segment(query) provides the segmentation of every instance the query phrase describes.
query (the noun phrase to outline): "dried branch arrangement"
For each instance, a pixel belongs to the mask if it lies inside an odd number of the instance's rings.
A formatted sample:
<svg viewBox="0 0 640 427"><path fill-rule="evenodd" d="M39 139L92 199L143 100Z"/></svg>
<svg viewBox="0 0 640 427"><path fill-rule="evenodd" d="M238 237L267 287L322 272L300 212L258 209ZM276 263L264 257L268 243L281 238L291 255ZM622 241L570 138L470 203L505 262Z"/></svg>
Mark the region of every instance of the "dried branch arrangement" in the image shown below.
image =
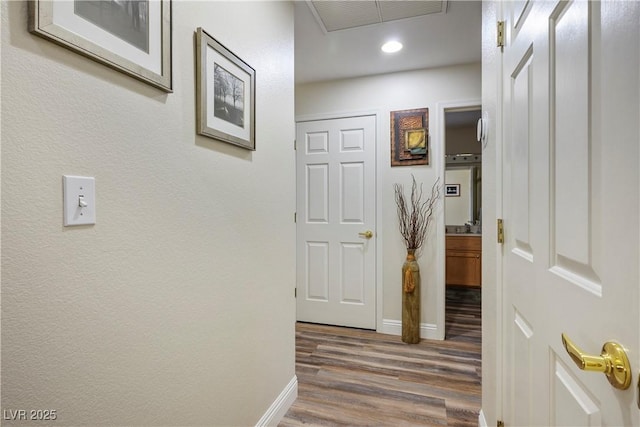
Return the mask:
<svg viewBox="0 0 640 427"><path fill-rule="evenodd" d="M407 249L419 250L423 245L429 225L432 220L435 206L440 196L440 190L439 179L433 184L430 197L423 201L423 193L422 184L418 187L415 178L412 174L411 200L407 200L404 194L404 187L400 184L394 184L395 198L399 222L399 228Z"/></svg>

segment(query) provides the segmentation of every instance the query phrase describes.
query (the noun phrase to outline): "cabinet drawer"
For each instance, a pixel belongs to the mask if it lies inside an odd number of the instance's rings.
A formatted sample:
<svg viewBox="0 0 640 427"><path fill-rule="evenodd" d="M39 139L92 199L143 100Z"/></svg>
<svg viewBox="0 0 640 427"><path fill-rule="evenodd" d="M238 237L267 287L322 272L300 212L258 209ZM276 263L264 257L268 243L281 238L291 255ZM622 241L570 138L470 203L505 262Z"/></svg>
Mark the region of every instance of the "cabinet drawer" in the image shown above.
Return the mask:
<svg viewBox="0 0 640 427"><path fill-rule="evenodd" d="M477 252L447 251L446 258L446 285L453 285L480 286L481 282L481 254Z"/></svg>
<svg viewBox="0 0 640 427"><path fill-rule="evenodd" d="M476 251L481 251L482 245L481 237L469 236L446 236L446 249L449 250Z"/></svg>

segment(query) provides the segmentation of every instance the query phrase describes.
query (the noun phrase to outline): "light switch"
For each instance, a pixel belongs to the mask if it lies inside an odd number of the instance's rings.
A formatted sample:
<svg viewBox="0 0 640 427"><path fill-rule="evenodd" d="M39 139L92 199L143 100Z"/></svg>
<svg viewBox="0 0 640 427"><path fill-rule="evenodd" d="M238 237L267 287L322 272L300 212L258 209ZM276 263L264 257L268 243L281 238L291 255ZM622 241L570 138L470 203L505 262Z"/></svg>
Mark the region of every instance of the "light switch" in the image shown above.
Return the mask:
<svg viewBox="0 0 640 427"><path fill-rule="evenodd" d="M91 177L86 177L63 175L63 194L64 216L64 226L95 224L96 213L95 204L95 178Z"/></svg>

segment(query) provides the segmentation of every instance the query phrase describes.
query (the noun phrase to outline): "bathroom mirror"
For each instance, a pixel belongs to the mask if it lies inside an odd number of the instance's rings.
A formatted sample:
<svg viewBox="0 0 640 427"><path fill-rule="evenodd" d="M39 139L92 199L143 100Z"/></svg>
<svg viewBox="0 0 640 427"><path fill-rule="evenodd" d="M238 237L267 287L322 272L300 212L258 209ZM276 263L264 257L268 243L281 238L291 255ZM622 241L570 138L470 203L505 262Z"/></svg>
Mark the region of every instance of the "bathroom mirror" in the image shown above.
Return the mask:
<svg viewBox="0 0 640 427"><path fill-rule="evenodd" d="M451 185L456 184L460 184L459 196L445 196L445 219L446 225L463 225L468 222L475 223L480 223L481 219L481 169L480 165L456 166L447 166L445 173L445 184Z"/></svg>
<svg viewBox="0 0 640 427"><path fill-rule="evenodd" d="M449 185L455 188L459 187L459 191L454 191L450 194L445 196L445 222L447 226L462 226L468 223L481 224L481 218L482 197L481 190L481 175L482 149L481 145L477 140L477 124L482 112L478 109L472 109L461 111L445 111L445 185Z"/></svg>

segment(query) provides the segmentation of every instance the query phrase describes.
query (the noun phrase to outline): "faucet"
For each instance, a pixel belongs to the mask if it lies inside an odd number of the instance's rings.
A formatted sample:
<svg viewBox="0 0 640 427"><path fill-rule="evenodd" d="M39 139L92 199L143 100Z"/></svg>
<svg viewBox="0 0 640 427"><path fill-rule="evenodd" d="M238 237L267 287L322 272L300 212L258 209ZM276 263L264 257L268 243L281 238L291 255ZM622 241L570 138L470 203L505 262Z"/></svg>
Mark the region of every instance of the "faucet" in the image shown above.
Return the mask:
<svg viewBox="0 0 640 427"><path fill-rule="evenodd" d="M480 221L476 220L477 221L468 221L465 225L467 232L474 233L472 234L477 234L481 233L481 230Z"/></svg>

